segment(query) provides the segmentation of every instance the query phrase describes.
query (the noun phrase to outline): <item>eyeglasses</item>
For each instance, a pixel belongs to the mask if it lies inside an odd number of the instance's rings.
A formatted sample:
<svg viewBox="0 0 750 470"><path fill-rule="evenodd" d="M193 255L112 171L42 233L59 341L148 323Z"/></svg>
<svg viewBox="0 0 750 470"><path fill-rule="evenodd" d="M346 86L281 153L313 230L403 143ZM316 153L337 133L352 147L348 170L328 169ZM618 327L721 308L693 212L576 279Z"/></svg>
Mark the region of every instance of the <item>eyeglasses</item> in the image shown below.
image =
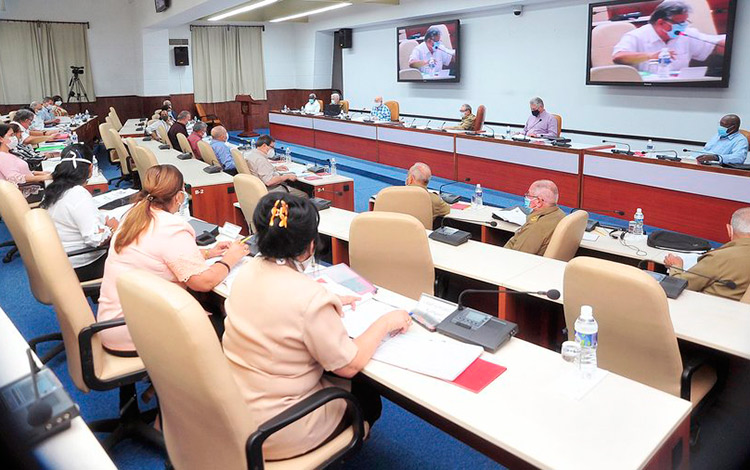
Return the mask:
<svg viewBox="0 0 750 470"><path fill-rule="evenodd" d="M531 199L542 199L538 196L532 195L528 192L526 192L524 196L525 197Z"/></svg>

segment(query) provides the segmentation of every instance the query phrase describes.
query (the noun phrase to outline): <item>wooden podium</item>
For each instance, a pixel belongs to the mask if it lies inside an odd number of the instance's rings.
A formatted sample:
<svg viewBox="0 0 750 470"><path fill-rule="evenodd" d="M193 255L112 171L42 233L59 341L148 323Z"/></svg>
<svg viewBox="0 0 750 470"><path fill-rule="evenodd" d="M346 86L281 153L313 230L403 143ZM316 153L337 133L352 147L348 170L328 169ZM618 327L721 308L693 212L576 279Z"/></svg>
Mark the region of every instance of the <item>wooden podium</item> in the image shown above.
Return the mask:
<svg viewBox="0 0 750 470"><path fill-rule="evenodd" d="M241 111L243 115L244 123L244 131L238 135L241 137L255 137L260 135L254 131L252 124L252 107L250 106L260 104L260 102L255 100L249 95L236 95L235 100L241 103Z"/></svg>

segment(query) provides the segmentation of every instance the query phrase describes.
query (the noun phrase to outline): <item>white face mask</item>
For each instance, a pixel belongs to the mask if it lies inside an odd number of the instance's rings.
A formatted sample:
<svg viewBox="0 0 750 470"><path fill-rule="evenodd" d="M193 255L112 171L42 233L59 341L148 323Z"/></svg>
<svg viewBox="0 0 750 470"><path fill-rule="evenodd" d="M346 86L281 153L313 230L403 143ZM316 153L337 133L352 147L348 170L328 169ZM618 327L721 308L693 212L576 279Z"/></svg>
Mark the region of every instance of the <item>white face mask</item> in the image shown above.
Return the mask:
<svg viewBox="0 0 750 470"><path fill-rule="evenodd" d="M62 102L63 101L56 101L55 104L57 106L61 106Z"/></svg>
<svg viewBox="0 0 750 470"><path fill-rule="evenodd" d="M268 159L269 158L273 158L275 155L275 149L272 147L270 147L266 155Z"/></svg>
<svg viewBox="0 0 750 470"><path fill-rule="evenodd" d="M14 135L9 138L8 145L9 149L12 150L16 148L18 144L18 138Z"/></svg>
<svg viewBox="0 0 750 470"><path fill-rule="evenodd" d="M313 265L314 263L314 257L312 254L309 258L301 262L296 260L294 260L294 264L296 268L298 271L303 273L307 271L309 267Z"/></svg>
<svg viewBox="0 0 750 470"><path fill-rule="evenodd" d="M376 101L374 103L375 108L376 107L380 107L382 104L382 102Z"/></svg>

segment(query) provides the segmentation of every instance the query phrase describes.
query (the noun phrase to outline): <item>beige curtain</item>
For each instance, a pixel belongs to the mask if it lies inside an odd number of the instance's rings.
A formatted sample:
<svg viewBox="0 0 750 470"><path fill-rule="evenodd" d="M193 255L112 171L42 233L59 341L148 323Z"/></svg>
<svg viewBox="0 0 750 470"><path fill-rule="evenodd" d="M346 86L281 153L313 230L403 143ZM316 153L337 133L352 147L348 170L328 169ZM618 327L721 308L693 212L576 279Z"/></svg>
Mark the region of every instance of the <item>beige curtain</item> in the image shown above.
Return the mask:
<svg viewBox="0 0 750 470"><path fill-rule="evenodd" d="M71 66L84 66L84 72L79 78L90 102L95 100L94 88L88 51L87 36L87 24L40 23L39 29L43 88L46 95L60 94L67 102L67 93L72 75ZM79 92L83 95L83 91L75 90Z"/></svg>
<svg viewBox="0 0 750 470"><path fill-rule="evenodd" d="M262 39L262 28L241 26L203 27L193 26L192 32L193 77L195 102L208 103L234 101L237 94L247 94L256 99L265 100L266 96L263 62Z"/></svg>

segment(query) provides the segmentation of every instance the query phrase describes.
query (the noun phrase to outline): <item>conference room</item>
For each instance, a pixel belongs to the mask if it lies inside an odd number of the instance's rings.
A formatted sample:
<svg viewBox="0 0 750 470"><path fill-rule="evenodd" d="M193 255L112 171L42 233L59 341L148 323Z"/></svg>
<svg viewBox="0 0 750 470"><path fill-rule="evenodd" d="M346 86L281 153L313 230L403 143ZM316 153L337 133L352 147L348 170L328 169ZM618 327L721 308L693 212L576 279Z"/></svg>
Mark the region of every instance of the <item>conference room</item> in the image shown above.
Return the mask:
<svg viewBox="0 0 750 470"><path fill-rule="evenodd" d="M0 0L0 139L0 443L8 468L183 469L228 468L744 469L750 466L750 187L749 35L750 11L742 0L246 0L57 0Z"/></svg>

